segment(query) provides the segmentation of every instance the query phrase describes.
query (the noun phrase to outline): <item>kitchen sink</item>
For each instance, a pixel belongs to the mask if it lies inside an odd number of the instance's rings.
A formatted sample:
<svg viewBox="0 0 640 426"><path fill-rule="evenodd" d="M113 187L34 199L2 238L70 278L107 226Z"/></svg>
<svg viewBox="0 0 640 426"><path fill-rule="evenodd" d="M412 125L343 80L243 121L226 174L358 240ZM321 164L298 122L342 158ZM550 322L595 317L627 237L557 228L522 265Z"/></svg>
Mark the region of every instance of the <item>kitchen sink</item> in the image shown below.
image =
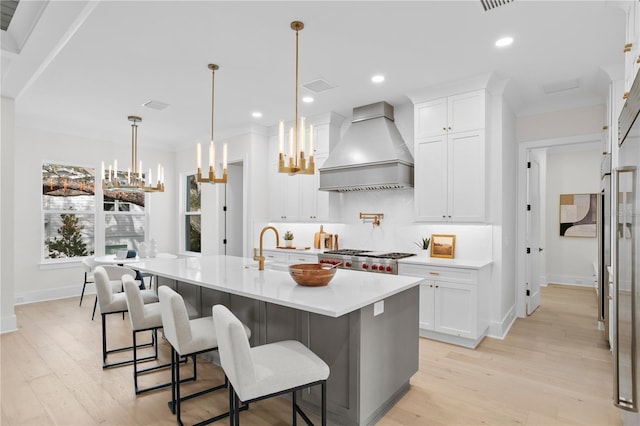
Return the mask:
<svg viewBox="0 0 640 426"><path fill-rule="evenodd" d="M264 269L266 270L283 271L288 272L288 269L289 265L287 264L279 263L265 262ZM244 268L247 269L258 270L258 265L257 263L254 263L250 264L244 265Z"/></svg>

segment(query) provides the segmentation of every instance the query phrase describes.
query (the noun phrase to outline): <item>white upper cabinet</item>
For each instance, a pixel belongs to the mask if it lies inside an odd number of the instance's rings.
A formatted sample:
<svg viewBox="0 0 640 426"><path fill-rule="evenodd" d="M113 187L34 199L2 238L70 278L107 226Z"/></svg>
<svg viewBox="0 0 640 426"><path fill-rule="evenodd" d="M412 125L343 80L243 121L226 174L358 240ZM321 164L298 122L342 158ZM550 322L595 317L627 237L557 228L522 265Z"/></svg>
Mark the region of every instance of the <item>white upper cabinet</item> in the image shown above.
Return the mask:
<svg viewBox="0 0 640 426"><path fill-rule="evenodd" d="M624 100L627 97L633 82L640 68L640 2L636 1L623 2L625 10L627 22L626 23L626 38L623 50L625 57L625 71Z"/></svg>
<svg viewBox="0 0 640 426"><path fill-rule="evenodd" d="M485 90L479 90L414 104L415 130L414 198L415 220L433 222L484 222L486 218L486 184L485 103Z"/></svg>
<svg viewBox="0 0 640 426"><path fill-rule="evenodd" d="M331 124L322 124L314 127L314 157L315 171L314 175L290 175L277 172L277 137L275 136L270 139L272 159L268 176L270 185L269 208L269 219L275 221L298 222L313 222L330 220L329 193L325 191L319 191L319 170L328 156L331 134Z"/></svg>
<svg viewBox="0 0 640 426"><path fill-rule="evenodd" d="M485 220L485 151L484 130L469 131L416 140L414 192L415 219L419 221L442 222L481 222Z"/></svg>
<svg viewBox="0 0 640 426"><path fill-rule="evenodd" d="M417 138L478 129L485 127L485 93L484 89L437 99L431 101L419 103L415 105L415 137Z"/></svg>

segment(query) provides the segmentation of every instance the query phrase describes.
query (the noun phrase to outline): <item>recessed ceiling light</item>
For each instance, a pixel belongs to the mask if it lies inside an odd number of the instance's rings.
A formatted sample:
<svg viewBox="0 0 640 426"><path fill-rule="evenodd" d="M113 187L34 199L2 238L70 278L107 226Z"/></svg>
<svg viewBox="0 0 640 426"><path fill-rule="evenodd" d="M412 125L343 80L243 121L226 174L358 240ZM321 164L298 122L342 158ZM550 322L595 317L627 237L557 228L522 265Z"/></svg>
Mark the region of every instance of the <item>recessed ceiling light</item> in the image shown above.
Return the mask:
<svg viewBox="0 0 640 426"><path fill-rule="evenodd" d="M314 102L314 98L310 96L306 96L302 98L302 101L305 103L310 103Z"/></svg>
<svg viewBox="0 0 640 426"><path fill-rule="evenodd" d="M255 112L253 112L252 115L254 118L260 118L262 117L262 113L257 111Z"/></svg>
<svg viewBox="0 0 640 426"><path fill-rule="evenodd" d="M383 75L374 75L371 79L371 81L375 83L379 83L384 82L385 78Z"/></svg>
<svg viewBox="0 0 640 426"><path fill-rule="evenodd" d="M495 46L498 47L506 47L512 44L514 40L512 37L507 37L509 36L498 39L495 43Z"/></svg>

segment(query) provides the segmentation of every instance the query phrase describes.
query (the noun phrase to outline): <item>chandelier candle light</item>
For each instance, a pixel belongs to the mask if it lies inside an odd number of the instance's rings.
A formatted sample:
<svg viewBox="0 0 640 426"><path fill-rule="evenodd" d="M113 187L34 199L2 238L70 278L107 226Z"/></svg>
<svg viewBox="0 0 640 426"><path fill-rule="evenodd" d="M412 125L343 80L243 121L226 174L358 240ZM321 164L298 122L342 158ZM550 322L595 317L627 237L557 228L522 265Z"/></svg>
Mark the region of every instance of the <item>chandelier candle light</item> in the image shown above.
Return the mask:
<svg viewBox="0 0 640 426"><path fill-rule="evenodd" d="M289 156L288 166L285 166L284 141L284 122L280 120L278 131L279 155L278 172L292 175L297 174L315 174L313 156L314 149L313 142L313 126L309 124L309 156L308 163L305 159L305 142L306 134L305 117L298 117L299 77L298 40L300 31L304 28L304 24L300 21L293 21L290 25L292 30L296 31L295 70L295 127L289 129Z"/></svg>
<svg viewBox="0 0 640 426"><path fill-rule="evenodd" d="M126 179L119 176L118 163L115 159L113 165L109 164L108 171L104 168L106 163L102 162L102 174L103 178L102 183L103 190L116 190L138 192L164 192L164 168L158 163L157 174L158 180L154 183L152 177L151 168L146 176L142 174L142 161L138 161L137 148L137 123L142 121L142 118L138 116L128 116L128 120L132 122L132 163L131 167L127 169Z"/></svg>
<svg viewBox="0 0 640 426"><path fill-rule="evenodd" d="M209 64L208 67L212 72L212 84L211 107L211 138L209 150L209 166L208 177L202 177L202 161L201 144L197 143L197 181L207 183L227 183L227 144L223 144L223 174L221 178L215 178L215 157L214 134L214 91L215 71L219 69L219 66L215 64Z"/></svg>

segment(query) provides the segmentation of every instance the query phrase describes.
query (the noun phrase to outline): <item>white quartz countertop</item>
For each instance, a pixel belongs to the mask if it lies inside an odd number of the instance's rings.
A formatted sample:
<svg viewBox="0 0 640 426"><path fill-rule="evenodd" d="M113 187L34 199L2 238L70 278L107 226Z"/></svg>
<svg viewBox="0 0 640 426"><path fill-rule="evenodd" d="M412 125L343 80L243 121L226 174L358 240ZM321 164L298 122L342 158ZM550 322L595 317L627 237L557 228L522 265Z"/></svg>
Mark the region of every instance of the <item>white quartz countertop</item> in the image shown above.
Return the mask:
<svg viewBox="0 0 640 426"><path fill-rule="evenodd" d="M451 267L473 269L481 269L491 264L492 260L482 260L460 259L434 258L430 257L425 254L420 254L398 260L399 263L430 266Z"/></svg>
<svg viewBox="0 0 640 426"><path fill-rule="evenodd" d="M327 250L323 249L309 248L310 249L298 248L293 249L291 248L284 248L284 249L272 247L268 248L264 247L263 250L264 251L274 252L288 254L309 254L316 255L322 253Z"/></svg>
<svg viewBox="0 0 640 426"><path fill-rule="evenodd" d="M151 259L128 265L129 267L172 279L258 300L331 317L339 317L418 285L423 279L414 277L378 274L338 269L335 276L327 286L319 287L306 287L297 285L283 265L266 265L263 271L257 270L257 262L246 258L219 255L215 256L191 257L176 259Z"/></svg>

